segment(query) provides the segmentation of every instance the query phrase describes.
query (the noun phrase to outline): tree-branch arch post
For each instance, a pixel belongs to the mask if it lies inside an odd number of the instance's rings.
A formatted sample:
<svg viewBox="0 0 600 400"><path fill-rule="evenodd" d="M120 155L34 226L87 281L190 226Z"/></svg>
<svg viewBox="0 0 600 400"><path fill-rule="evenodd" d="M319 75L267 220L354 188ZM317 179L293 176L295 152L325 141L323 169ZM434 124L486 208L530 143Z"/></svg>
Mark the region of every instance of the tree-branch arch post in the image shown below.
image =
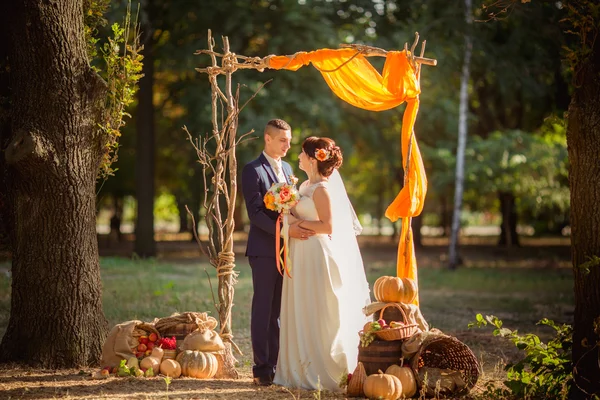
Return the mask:
<svg viewBox="0 0 600 400"><path fill-rule="evenodd" d="M209 258L210 262L217 270L219 282L218 287L218 301L215 305L219 314L220 333L226 344L226 366L224 377L237 378L232 351L233 347L241 354L233 339L231 324L231 310L233 305L234 289L238 274L234 269L235 255L233 251L234 212L237 190L237 168L236 149L238 144L254 130L237 137L238 117L240 112L245 106L239 107L239 86L234 95L232 89L232 74L239 69L254 69L262 72L266 68L273 68L268 64L272 56L260 57L246 57L231 52L228 37L222 37L223 45L223 53L219 53L214 50L215 42L209 29L208 34L208 50L197 50L196 55L209 54L213 65L202 68L195 68L198 72L207 74L211 87L212 119L212 132L195 140L185 127L189 139L197 153L198 159L203 168L203 174L205 189L203 206L205 210L205 219L209 232L207 240L201 240L196 234L196 239L202 252ZM412 55L419 39L418 32L409 53L407 44L403 47L419 80L421 65L437 65L437 60L424 58L425 40L422 44L420 57ZM371 56L386 56L388 52L376 47L361 45L341 45L356 50L356 55ZM413 137L412 132L408 144L408 152L403 167L407 178ZM219 87L217 79L219 75L225 75L225 92ZM216 60L221 57L221 66ZM407 252L407 248L398 249ZM296 55L289 56L292 60ZM407 234L407 244L410 238ZM336 69L343 67L345 63Z"/></svg>

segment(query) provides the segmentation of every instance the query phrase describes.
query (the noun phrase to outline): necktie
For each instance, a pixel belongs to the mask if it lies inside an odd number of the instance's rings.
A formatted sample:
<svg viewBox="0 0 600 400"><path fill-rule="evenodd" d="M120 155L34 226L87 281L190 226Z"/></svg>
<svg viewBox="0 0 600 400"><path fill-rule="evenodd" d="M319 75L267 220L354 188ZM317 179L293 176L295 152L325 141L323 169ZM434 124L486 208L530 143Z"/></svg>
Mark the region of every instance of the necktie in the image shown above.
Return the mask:
<svg viewBox="0 0 600 400"><path fill-rule="evenodd" d="M277 177L279 182L286 182L286 179L284 174L280 165L276 164L274 164L274 171Z"/></svg>

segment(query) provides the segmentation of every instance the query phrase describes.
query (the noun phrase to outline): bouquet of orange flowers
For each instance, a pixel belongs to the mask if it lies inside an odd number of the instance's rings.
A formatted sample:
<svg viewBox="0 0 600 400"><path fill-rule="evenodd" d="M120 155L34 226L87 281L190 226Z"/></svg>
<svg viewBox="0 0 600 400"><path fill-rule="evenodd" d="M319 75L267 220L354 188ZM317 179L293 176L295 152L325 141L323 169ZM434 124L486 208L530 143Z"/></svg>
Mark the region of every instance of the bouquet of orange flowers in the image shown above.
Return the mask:
<svg viewBox="0 0 600 400"><path fill-rule="evenodd" d="M276 245L276 265L279 272L283 275L284 271L290 278L291 262L289 259L289 230L288 217L291 209L300 201L300 195L295 186L297 179L292 175L291 180L292 184L282 183L274 183L264 196L263 200L266 208L280 213L276 223L276 233L275 237ZM283 239L283 246L280 245Z"/></svg>
<svg viewBox="0 0 600 400"><path fill-rule="evenodd" d="M264 196L264 203L266 208L273 211L287 213L298 203L300 196L295 186L285 183L274 183Z"/></svg>

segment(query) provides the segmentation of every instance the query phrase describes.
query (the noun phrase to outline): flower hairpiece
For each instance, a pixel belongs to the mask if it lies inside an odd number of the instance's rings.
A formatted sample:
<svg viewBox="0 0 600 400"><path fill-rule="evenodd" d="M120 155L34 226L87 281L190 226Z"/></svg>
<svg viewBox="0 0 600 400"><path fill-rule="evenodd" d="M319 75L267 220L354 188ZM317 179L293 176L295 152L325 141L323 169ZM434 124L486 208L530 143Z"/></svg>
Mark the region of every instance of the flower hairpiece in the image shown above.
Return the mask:
<svg viewBox="0 0 600 400"><path fill-rule="evenodd" d="M325 149L321 149L316 149L315 152L315 158L319 161L323 162L331 158L331 152Z"/></svg>

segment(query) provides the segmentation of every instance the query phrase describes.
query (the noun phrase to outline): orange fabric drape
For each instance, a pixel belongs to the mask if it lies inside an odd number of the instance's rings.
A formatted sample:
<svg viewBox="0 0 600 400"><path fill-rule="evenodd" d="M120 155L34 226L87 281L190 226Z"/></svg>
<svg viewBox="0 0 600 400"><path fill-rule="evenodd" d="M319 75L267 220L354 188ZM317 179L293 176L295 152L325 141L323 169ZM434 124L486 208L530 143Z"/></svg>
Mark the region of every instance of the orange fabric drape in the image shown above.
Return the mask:
<svg viewBox="0 0 600 400"><path fill-rule="evenodd" d="M365 56L352 49L322 49L311 52L301 52L291 56L273 56L269 58L269 67L275 69L286 69L294 71L310 63L321 72L323 77L333 92L343 100L359 108L374 111L381 111L393 108L406 101L407 105L403 118L401 137L402 156L404 169L408 153L408 143L412 143L406 183L392 203L387 208L386 215L393 223L402 217L402 231L399 244L397 266L397 276L412 278L418 283L410 218L419 215L422 211L427 188L427 181L421 156L413 130L419 104L420 87L415 71L408 59L405 51L388 51L382 75L373 67ZM418 297L414 302L418 304Z"/></svg>

